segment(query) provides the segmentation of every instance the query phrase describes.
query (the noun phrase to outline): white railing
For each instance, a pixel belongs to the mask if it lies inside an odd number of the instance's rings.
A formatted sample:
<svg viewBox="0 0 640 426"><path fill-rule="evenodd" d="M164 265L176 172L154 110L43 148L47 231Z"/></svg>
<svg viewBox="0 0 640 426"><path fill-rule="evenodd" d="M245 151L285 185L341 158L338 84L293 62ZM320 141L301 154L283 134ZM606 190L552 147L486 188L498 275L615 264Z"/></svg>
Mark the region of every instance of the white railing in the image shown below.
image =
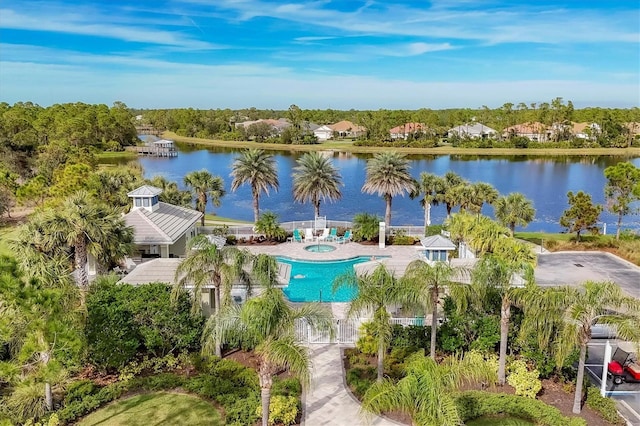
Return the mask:
<svg viewBox="0 0 640 426"><path fill-rule="evenodd" d="M359 318L355 319L339 319L334 322L334 336L331 340L331 333L327 330L317 330L309 324L303 319L295 320L295 336L298 341L311 344L326 344L330 343L355 344L359 337L359 331L362 323L369 321L369 318ZM393 318L389 321L394 325L409 326L424 326L424 318L420 317L415 317L411 318Z"/></svg>

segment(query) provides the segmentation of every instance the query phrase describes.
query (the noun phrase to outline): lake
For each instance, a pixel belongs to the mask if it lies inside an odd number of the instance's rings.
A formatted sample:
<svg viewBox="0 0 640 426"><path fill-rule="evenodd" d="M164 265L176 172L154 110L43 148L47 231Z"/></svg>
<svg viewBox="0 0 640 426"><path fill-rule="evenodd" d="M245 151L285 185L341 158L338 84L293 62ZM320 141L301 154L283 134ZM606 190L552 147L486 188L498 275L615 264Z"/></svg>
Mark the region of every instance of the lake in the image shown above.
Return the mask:
<svg viewBox="0 0 640 426"><path fill-rule="evenodd" d="M556 157L506 156L494 157L463 155L444 155L440 156L410 155L412 175L417 178L422 171L442 175L451 170L472 182L483 181L492 184L503 195L513 192L520 192L533 201L536 209L536 219L525 229L533 231L558 232L562 230L558 223L560 217L567 206L567 191L581 191L589 192L596 203L604 203L604 169L621 161L630 161L626 158L605 156L595 157L568 156ZM178 144L179 156L174 158L141 157L140 162L147 177L162 175L183 187L183 177L191 171L205 169L224 178L228 193L222 198L222 205L214 210L209 203L206 210L222 216L252 221L253 217L251 193L249 186L244 186L234 193L229 191L231 166L237 154L235 150L222 148L206 148L182 144ZM342 176L344 184L342 199L334 204L321 204L321 214L332 220L351 220L356 213L366 212L383 216L385 207L383 199L375 195L362 194L361 190L365 177L365 168L368 154L329 153ZM313 218L313 207L309 204L293 203L291 174L301 153L277 152L275 157L280 183L280 191L261 196L260 207L262 212L268 210L278 213L280 221L309 220ZM394 197L392 209L392 225L420 225L424 223L424 212L417 200L412 200L408 197ZM446 216L445 206L438 206L431 209L432 224L442 223ZM608 225L607 233L614 233L617 218L604 211L600 219ZM640 218L636 215L625 217L623 227L637 229L640 225ZM483 213L493 217L493 207L485 206ZM640 167L640 158L632 158L631 162Z"/></svg>

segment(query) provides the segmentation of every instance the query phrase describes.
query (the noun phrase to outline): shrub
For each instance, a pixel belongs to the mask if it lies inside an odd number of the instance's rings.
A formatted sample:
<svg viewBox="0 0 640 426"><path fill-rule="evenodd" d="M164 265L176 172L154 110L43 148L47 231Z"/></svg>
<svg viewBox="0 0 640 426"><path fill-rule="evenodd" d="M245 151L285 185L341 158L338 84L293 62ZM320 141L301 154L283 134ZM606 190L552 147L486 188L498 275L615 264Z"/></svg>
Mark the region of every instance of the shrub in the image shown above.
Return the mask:
<svg viewBox="0 0 640 426"><path fill-rule="evenodd" d="M302 393L302 389L301 384L299 380L294 378L282 379L275 378L272 387L271 391L272 395L291 396L295 397L299 397Z"/></svg>
<svg viewBox="0 0 640 426"><path fill-rule="evenodd" d="M255 229L257 233L263 234L267 239L272 240L283 240L286 236L286 232L280 225L278 221L278 215L273 212L267 211L261 214L255 225Z"/></svg>
<svg viewBox="0 0 640 426"><path fill-rule="evenodd" d="M347 371L346 377L346 381L356 396L361 399L369 388L374 382L376 380L377 372L375 367L355 367Z"/></svg>
<svg viewBox="0 0 640 426"><path fill-rule="evenodd" d="M516 395L524 396L530 398L535 398L537 394L541 389L542 385L539 379L539 373L536 369L529 371L526 362L523 360L515 360L509 366L510 373L507 378L508 384L514 387Z"/></svg>
<svg viewBox="0 0 640 426"><path fill-rule="evenodd" d="M373 335L374 327L373 323L369 322L365 322L360 326L359 333L359 337L356 343L356 348L362 353L366 355L376 355L378 348L378 343Z"/></svg>
<svg viewBox="0 0 640 426"><path fill-rule="evenodd" d="M600 391L597 387L589 386L587 392L586 405L596 411L608 422L615 425L624 425L625 421L620 416L617 410L615 401L610 398L601 396Z"/></svg>
<svg viewBox="0 0 640 426"><path fill-rule="evenodd" d="M271 398L269 409L269 416L268 423L269 425L280 424L287 426L295 423L298 412L298 399L294 397L276 395ZM256 409L256 415L261 418L262 412L262 408L260 404Z"/></svg>
<svg viewBox="0 0 640 426"><path fill-rule="evenodd" d="M81 380L71 383L67 388L64 401L66 405L67 404L74 401L81 400L87 396L95 394L97 392L98 388L93 381L86 379L85 380Z"/></svg>
<svg viewBox="0 0 640 426"><path fill-rule="evenodd" d="M506 414L532 421L541 426L586 426L584 419L573 417L564 417L557 408L550 406L541 401L515 395L511 395L478 391L468 391L460 394L456 397L456 405L461 418L465 421L488 415Z"/></svg>
<svg viewBox="0 0 640 426"><path fill-rule="evenodd" d="M430 338L431 326L412 325L404 327L401 325L394 325L392 331L391 346L392 348L399 347L408 347L413 348L413 351L420 349L430 350Z"/></svg>
<svg viewBox="0 0 640 426"><path fill-rule="evenodd" d="M376 239L379 233L379 222L383 220L379 216L366 213L357 213L353 219L353 234L355 242L365 240L370 241Z"/></svg>

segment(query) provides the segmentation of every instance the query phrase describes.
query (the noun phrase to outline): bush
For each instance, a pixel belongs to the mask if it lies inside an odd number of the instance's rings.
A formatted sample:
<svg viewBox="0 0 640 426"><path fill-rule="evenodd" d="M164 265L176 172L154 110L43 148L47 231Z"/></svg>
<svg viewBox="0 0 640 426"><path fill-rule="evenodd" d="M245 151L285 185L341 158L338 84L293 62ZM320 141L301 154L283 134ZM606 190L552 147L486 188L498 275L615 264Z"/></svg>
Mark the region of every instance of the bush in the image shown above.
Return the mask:
<svg viewBox="0 0 640 426"><path fill-rule="evenodd" d="M456 399L456 404L461 418L465 421L488 415L506 414L532 421L541 426L586 426L586 422L580 418L563 416L557 408L548 405L541 401L515 395L511 395L478 391L468 391L460 394Z"/></svg>
<svg viewBox="0 0 640 426"><path fill-rule="evenodd" d="M349 386L357 397L361 399L369 388L375 381L377 376L377 372L375 367L356 367L348 370L346 376L346 381Z"/></svg>
<svg viewBox="0 0 640 426"><path fill-rule="evenodd" d="M120 285L110 282L97 282L92 288L87 297L87 309L88 313L86 331L90 360L103 369L121 368L138 356L161 357L174 352L199 350L203 324L203 316L191 314L191 301L186 293L182 294L174 304L171 299L171 288L168 284L158 283L139 286Z"/></svg>
<svg viewBox="0 0 640 426"><path fill-rule="evenodd" d="M622 425L627 424L620 416L617 410L615 401L610 398L601 396L600 391L597 387L589 386L587 392L586 405L596 411L608 422L615 425Z"/></svg>
<svg viewBox="0 0 640 426"><path fill-rule="evenodd" d="M294 378L282 379L275 378L272 387L271 391L272 395L274 395L300 397L302 390L301 384L299 380Z"/></svg>
<svg viewBox="0 0 640 426"><path fill-rule="evenodd" d="M431 326L412 325L404 327L401 325L394 325L392 331L391 346L392 348L401 347L407 347L412 348L414 352L418 349L425 349L426 351L430 350L430 338Z"/></svg>
<svg viewBox="0 0 640 426"><path fill-rule="evenodd" d="M379 216L366 213L357 213L353 219L353 233L354 241L360 241L364 240L371 241L375 239L379 236L379 224L382 220Z"/></svg>
<svg viewBox="0 0 640 426"><path fill-rule="evenodd" d="M374 326L372 322L365 322L360 326L359 333L359 337L356 343L356 348L362 353L366 355L376 355L378 350L378 343L376 339L373 335L374 330Z"/></svg>
<svg viewBox="0 0 640 426"><path fill-rule="evenodd" d="M536 369L529 371L526 362L523 360L515 360L509 366L510 373L507 377L508 384L514 387L516 395L519 395L534 399L542 387L541 381L539 379L539 373Z"/></svg>
<svg viewBox="0 0 640 426"><path fill-rule="evenodd" d="M268 425L281 424L286 426L294 424L298 413L298 399L294 397L282 396L278 395L272 397L269 406L269 416ZM262 408L260 404L256 409L256 415L261 418L262 412Z"/></svg>
<svg viewBox="0 0 640 426"><path fill-rule="evenodd" d="M66 391L64 402L67 404L71 402L81 400L88 396L97 393L98 388L93 381L86 379L74 382L69 385Z"/></svg>

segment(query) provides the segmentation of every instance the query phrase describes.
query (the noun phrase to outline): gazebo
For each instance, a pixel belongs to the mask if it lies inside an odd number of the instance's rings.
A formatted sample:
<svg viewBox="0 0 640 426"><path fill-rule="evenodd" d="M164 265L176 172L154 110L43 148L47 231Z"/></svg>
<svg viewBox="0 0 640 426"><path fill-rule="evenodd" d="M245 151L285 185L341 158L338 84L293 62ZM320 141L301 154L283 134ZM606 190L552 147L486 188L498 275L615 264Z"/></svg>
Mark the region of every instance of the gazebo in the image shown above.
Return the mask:
<svg viewBox="0 0 640 426"><path fill-rule="evenodd" d="M455 250L456 248L455 244L450 240L442 235L439 234L423 238L420 241L421 245L417 249L421 258L429 262L441 261L446 262L449 260L449 252Z"/></svg>

